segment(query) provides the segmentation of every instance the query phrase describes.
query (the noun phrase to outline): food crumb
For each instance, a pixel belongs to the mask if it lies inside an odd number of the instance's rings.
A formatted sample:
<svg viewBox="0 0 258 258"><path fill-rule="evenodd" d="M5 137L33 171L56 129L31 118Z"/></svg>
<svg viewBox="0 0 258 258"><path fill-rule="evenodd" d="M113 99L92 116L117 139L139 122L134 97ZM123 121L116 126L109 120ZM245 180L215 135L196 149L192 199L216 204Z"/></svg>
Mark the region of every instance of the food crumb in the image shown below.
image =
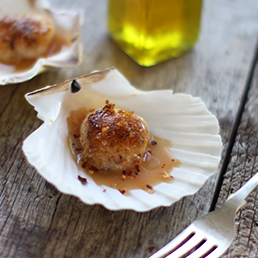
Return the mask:
<svg viewBox="0 0 258 258"><path fill-rule="evenodd" d="M162 174L163 178L171 178L170 174L167 172L165 172Z"/></svg>
<svg viewBox="0 0 258 258"><path fill-rule="evenodd" d="M146 186L147 188L147 192L150 194L154 193L154 191L152 187L153 186L151 186L147 184Z"/></svg>
<svg viewBox="0 0 258 258"><path fill-rule="evenodd" d="M147 192L151 194L154 193L153 187L147 184L146 187L148 188L147 191Z"/></svg>
<svg viewBox="0 0 258 258"><path fill-rule="evenodd" d="M117 186L117 184L116 183L112 183L111 187L112 185L112 188L116 188Z"/></svg>
<svg viewBox="0 0 258 258"><path fill-rule="evenodd" d="M103 192L106 192L106 189L104 189Z"/></svg>
<svg viewBox="0 0 258 258"><path fill-rule="evenodd" d="M85 185L87 183L87 179L82 177L79 175L78 174L78 178L83 185Z"/></svg>
<svg viewBox="0 0 258 258"><path fill-rule="evenodd" d="M94 174L94 170L90 170L92 169L88 170L89 174L93 175Z"/></svg>
<svg viewBox="0 0 258 258"><path fill-rule="evenodd" d="M154 191L155 190L149 189L146 191L150 194L154 193Z"/></svg>
<svg viewBox="0 0 258 258"><path fill-rule="evenodd" d="M124 181L127 177L124 175L121 176L122 181Z"/></svg>
<svg viewBox="0 0 258 258"><path fill-rule="evenodd" d="M149 246L148 248L149 252L152 252L155 247L153 246Z"/></svg>

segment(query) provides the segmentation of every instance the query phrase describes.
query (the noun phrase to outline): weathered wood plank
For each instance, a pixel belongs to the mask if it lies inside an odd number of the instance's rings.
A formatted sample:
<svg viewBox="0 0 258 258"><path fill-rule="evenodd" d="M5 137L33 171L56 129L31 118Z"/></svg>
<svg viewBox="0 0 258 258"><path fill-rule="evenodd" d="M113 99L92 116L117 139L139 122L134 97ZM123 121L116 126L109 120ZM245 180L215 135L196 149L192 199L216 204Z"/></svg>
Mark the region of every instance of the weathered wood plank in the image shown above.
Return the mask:
<svg viewBox="0 0 258 258"><path fill-rule="evenodd" d="M80 9L84 14L84 23L81 30L84 50L83 64L79 67L68 69L57 69L41 75L25 83L0 88L0 198L0 257L146 257L150 254L149 247L154 247L153 252L169 241L193 220L208 210L212 195L215 176L209 180L195 196L185 198L168 208L161 208L145 213L136 213L132 211L110 212L99 206L87 206L75 198L61 194L41 178L25 160L21 151L21 140L40 125L35 112L26 102L23 96L27 92L90 72L97 69L115 66L136 86L145 90L171 88L176 92L185 92L202 98L212 112L219 118L223 140L225 142L243 89L254 50L258 25L258 4L251 0L205 1L200 39L194 50L180 58L149 68L139 67L108 38L106 30L106 1L102 0L72 0L66 1L56 0L51 2L54 6L72 9Z"/></svg>
<svg viewBox="0 0 258 258"><path fill-rule="evenodd" d="M220 206L226 199L229 195L237 190L258 171L257 156L258 158L258 124L257 120L258 96L258 68L257 66L255 75L242 118L238 131L234 147L233 147L231 160L224 178L223 184L219 200L217 206ZM258 212L257 199L258 189L256 188L246 199L246 205L240 209L236 216L237 236L228 251L223 257L257 257L258 251L258 228L257 223L258 219L257 216Z"/></svg>

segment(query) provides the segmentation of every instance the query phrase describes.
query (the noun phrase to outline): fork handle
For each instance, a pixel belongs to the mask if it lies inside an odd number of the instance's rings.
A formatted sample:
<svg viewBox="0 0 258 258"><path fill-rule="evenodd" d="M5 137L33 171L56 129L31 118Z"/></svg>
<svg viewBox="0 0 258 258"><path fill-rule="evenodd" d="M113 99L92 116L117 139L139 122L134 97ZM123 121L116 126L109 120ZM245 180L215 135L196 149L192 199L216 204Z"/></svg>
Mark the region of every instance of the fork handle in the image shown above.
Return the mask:
<svg viewBox="0 0 258 258"><path fill-rule="evenodd" d="M229 196L226 202L227 204L235 206L235 210L237 210L241 208L245 203L244 199L248 196L253 189L258 185L258 173L256 173L253 177L246 182L239 190Z"/></svg>

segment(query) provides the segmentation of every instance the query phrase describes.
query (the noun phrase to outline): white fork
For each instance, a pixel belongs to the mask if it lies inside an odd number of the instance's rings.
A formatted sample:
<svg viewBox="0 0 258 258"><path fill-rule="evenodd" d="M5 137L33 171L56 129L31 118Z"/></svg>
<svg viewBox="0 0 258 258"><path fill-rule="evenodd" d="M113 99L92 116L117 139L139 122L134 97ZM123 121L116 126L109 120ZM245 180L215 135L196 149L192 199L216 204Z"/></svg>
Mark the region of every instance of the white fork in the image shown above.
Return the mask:
<svg viewBox="0 0 258 258"><path fill-rule="evenodd" d="M163 257L172 258L181 258L185 257L190 258L201 258L205 257L210 258L218 258L227 251L235 236L235 215L239 208L240 208L245 204L244 200L249 194L258 184L258 172L243 186L238 191L231 195L229 197L223 205L218 209L205 215L191 224L174 239L158 251L148 258L159 258Z"/></svg>

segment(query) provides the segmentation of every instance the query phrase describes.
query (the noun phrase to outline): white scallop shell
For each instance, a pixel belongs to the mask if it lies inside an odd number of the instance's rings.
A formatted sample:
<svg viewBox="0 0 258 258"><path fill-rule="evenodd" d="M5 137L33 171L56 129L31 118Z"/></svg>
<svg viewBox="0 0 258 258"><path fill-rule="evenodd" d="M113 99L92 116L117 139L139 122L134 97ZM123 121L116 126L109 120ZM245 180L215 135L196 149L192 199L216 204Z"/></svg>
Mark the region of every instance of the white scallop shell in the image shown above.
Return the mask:
<svg viewBox="0 0 258 258"><path fill-rule="evenodd" d="M70 93L71 80L57 85L49 86L37 91L29 93L25 96L28 102L35 107L39 118L45 122L23 142L23 150L29 163L34 166L41 175L63 193L76 196L88 204L100 204L111 210L130 209L140 212L147 211L160 206L169 206L184 196L194 194L204 183L207 178L213 174L220 160L222 145L217 118L209 112L201 99L184 94L172 94L172 90L146 91L141 91L134 88L115 68L93 73L76 79L82 88L78 93ZM121 109L132 110L146 121L152 133L156 136L171 140L173 146L171 150L175 157L182 163L180 167L172 169L171 175L175 178L171 183L162 183L154 187L154 193L150 194L142 190L132 190L130 196L122 195L118 190L104 186L97 186L89 176L78 170L67 146L67 139L66 120L71 110L75 110L82 106L89 108L97 108L103 105L107 99ZM87 185L82 185L78 179L78 175L86 177L88 181ZM69 105L64 104L69 97Z"/></svg>
<svg viewBox="0 0 258 258"><path fill-rule="evenodd" d="M27 70L20 72L12 72L7 70L3 71L0 67L0 85L5 85L9 84L18 83L29 80L39 74L50 69L57 67L66 67L75 66L80 64L82 60L82 49L80 41L80 21L81 19L79 13L74 11L58 11L51 8L47 1L43 0L0 0L0 17L5 15L12 14L16 14L37 13L49 16L52 18L56 27L56 33L60 35L64 35L72 43L67 49L63 49L59 52L51 56L47 57L39 58L36 63L32 67Z"/></svg>

